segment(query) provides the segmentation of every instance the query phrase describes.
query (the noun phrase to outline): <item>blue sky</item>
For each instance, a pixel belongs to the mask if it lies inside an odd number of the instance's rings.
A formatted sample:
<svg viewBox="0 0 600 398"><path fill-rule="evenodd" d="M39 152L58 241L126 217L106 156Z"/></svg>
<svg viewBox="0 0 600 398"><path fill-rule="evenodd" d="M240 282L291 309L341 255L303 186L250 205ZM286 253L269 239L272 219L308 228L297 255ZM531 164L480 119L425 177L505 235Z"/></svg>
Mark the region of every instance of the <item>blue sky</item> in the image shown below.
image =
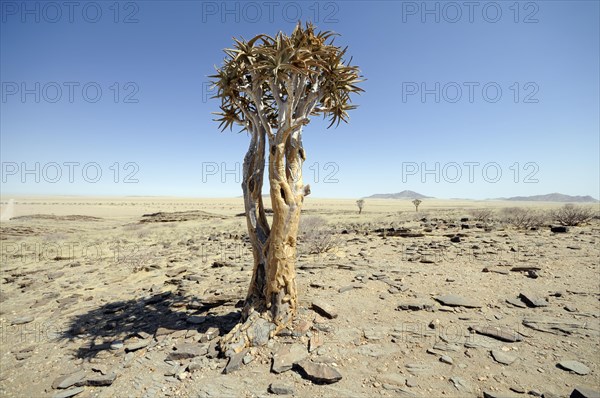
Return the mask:
<svg viewBox="0 0 600 398"><path fill-rule="evenodd" d="M315 197L357 197L408 189L439 198L488 198L556 192L600 197L599 52L600 9L598 1L474 2L368 1L225 2L173 1L115 1L77 2L70 8L62 2L1 1L1 132L2 194L131 195L221 197L240 196L241 163L249 141L246 133L219 132L210 112L217 111L217 100L209 100L208 77L223 60L222 48L231 47L232 37L250 38L259 33L291 32L297 19L314 21L318 28L339 32L338 44L346 47L366 78L363 94L353 99L360 107L351 113L349 124L327 130L324 121L315 118L303 131L308 158L304 166L305 183L310 183Z"/></svg>

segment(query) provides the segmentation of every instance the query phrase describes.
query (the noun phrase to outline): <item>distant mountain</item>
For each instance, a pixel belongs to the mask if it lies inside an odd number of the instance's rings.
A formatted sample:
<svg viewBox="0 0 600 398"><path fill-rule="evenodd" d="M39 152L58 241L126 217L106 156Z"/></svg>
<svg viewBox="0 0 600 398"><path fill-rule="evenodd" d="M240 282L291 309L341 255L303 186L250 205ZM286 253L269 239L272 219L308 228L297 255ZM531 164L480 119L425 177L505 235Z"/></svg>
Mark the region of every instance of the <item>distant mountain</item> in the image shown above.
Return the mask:
<svg viewBox="0 0 600 398"><path fill-rule="evenodd" d="M433 197L426 196L416 192L408 190L403 191L398 193L384 194L376 194L366 197L368 199L422 199L431 198Z"/></svg>
<svg viewBox="0 0 600 398"><path fill-rule="evenodd" d="M507 198L499 198L500 200L517 201L540 201L557 202L561 202L568 203L566 202L577 203L595 203L599 201L591 196L574 196L557 193L551 193L544 195L522 196L518 196Z"/></svg>

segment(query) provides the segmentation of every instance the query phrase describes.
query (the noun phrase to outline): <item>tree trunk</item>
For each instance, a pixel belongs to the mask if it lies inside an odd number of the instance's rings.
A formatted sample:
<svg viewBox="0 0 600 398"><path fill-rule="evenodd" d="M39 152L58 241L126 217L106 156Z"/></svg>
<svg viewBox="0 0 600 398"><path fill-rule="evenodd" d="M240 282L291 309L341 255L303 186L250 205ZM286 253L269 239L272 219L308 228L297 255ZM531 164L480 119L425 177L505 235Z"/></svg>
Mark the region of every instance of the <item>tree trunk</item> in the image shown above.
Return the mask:
<svg viewBox="0 0 600 398"><path fill-rule="evenodd" d="M268 247L267 243L270 233L270 229L267 221L262 198L262 191L265 161L265 131L262 129L254 133L247 153L244 160L243 169L243 180L242 185L248 231L254 260L253 274L249 288L243 313L244 320L254 311L261 312L265 310L265 298L267 259Z"/></svg>
<svg viewBox="0 0 600 398"><path fill-rule="evenodd" d="M301 139L301 126L286 134L277 134L269 138L269 171L270 193L273 211L272 227L268 225L262 199L262 190L265 161L265 129L253 133L250 145L244 160L242 185L250 243L252 247L254 264L253 273L242 315L243 323L239 324L221 340L221 348L228 357L248 346L266 344L268 338L290 325L296 313L298 304L295 273L297 235L300 215L304 197L310 193L310 188L302 183L302 165L305 159L305 155Z"/></svg>
<svg viewBox="0 0 600 398"><path fill-rule="evenodd" d="M305 194L302 178L302 166L305 156L301 138L301 127L286 137L284 135L282 142L270 142L271 148L269 155L269 170L270 192L274 216L268 244L266 304L277 331L290 324L297 310L297 296L295 267L297 248L297 234L301 210Z"/></svg>

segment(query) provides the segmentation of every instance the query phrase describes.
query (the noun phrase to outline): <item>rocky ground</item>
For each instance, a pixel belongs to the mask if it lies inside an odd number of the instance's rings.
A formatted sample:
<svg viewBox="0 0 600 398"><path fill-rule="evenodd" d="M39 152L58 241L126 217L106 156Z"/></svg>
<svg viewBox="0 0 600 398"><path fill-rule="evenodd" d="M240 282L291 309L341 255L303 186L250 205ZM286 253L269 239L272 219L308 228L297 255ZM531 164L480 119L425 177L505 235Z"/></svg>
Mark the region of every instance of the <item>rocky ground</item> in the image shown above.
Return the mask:
<svg viewBox="0 0 600 398"><path fill-rule="evenodd" d="M293 328L272 339L266 346L250 349L228 361L216 351L216 339L236 325L251 273L252 256L246 239L244 218L235 215L243 210L241 200L234 206L147 213L115 218L106 211L80 216L76 207L66 216L28 214L1 224L0 395L10 397L166 397L245 397L285 395L302 397L495 396L598 396L600 388L600 221L553 234L549 227L520 232L496 222L479 223L467 218L464 211L452 209L431 210L425 215L400 218L396 213L362 214L359 218L354 211L330 211L308 206L304 217L319 215L328 221L326 234L334 240L328 253L312 254L310 239L322 239L322 235L305 236L298 262L298 284L301 308Z"/></svg>

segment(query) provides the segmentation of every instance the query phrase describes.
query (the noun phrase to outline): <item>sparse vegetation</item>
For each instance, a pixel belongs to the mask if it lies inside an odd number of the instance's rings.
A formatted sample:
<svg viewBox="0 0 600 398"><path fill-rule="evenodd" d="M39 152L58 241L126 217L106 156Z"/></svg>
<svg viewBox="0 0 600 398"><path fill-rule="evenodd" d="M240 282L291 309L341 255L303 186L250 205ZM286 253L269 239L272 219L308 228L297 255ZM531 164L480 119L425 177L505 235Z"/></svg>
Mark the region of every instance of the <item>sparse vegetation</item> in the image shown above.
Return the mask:
<svg viewBox="0 0 600 398"><path fill-rule="evenodd" d="M473 209L470 213L474 220L476 221L485 222L489 222L492 218L495 212L491 209L487 209L483 208L481 209Z"/></svg>
<svg viewBox="0 0 600 398"><path fill-rule="evenodd" d="M308 216L301 219L299 227L299 244L301 253L316 254L326 253L337 246L336 234L332 232L324 218L317 216Z"/></svg>
<svg viewBox="0 0 600 398"><path fill-rule="evenodd" d="M513 207L502 209L502 219L504 223L512 226L517 229L527 229L538 228L548 221L548 214L545 212L527 208Z"/></svg>
<svg viewBox="0 0 600 398"><path fill-rule="evenodd" d="M571 204L567 204L552 213L552 218L562 225L567 226L576 226L586 222L590 220L594 217L594 212L590 207L578 206Z"/></svg>
<svg viewBox="0 0 600 398"><path fill-rule="evenodd" d="M412 202L415 207L416 211L417 212L418 212L418 208L419 206L422 202L422 201L418 199L414 199Z"/></svg>
<svg viewBox="0 0 600 398"><path fill-rule="evenodd" d="M356 203L359 209L359 214L363 213L362 212L363 206L364 208L365 201L362 199L360 199L356 201Z"/></svg>

